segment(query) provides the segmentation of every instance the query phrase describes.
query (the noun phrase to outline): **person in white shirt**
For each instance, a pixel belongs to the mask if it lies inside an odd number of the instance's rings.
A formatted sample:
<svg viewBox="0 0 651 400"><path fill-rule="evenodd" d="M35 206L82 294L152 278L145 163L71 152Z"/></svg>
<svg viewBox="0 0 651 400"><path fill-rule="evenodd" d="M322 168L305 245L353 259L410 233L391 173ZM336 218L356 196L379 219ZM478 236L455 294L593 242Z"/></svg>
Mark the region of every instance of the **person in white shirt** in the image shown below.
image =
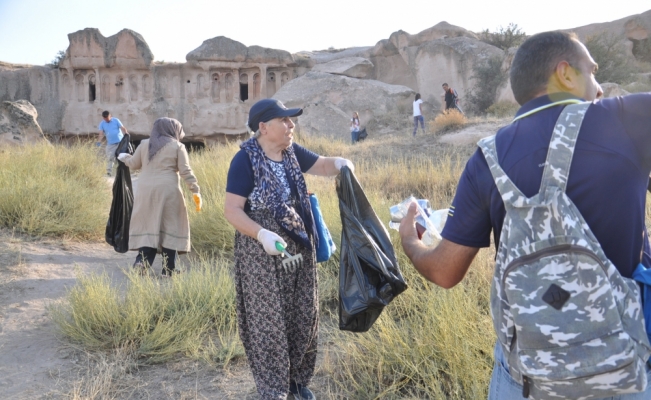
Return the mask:
<svg viewBox="0 0 651 400"><path fill-rule="evenodd" d="M353 112L353 115L351 121L350 127L352 142L353 144L360 140L358 134L359 136L360 125L359 116L357 112Z"/></svg>
<svg viewBox="0 0 651 400"><path fill-rule="evenodd" d="M415 95L415 99L413 103L413 117L414 123L413 136L415 136L417 132L419 121L424 134L425 132L424 123L424 119L422 113L422 105L423 101L419 92Z"/></svg>

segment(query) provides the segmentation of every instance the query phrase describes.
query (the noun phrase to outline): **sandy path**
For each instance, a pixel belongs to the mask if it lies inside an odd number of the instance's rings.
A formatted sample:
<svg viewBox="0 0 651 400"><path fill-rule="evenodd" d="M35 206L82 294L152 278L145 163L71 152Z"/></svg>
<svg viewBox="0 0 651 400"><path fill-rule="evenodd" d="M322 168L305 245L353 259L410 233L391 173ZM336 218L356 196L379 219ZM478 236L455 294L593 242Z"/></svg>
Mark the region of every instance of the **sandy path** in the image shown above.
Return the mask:
<svg viewBox="0 0 651 400"><path fill-rule="evenodd" d="M117 283L125 278L118 267L127 266L132 255L115 253L108 245L96 244L90 245L60 241L34 241L3 231L0 235L0 331L0 391L4 398L31 399L39 398L53 389L53 377L69 370L75 363L70 358L72 350L61 344L55 335L54 328L46 309L49 304L63 298L67 287L71 287L76 282L75 267L82 273L106 271Z"/></svg>
<svg viewBox="0 0 651 400"><path fill-rule="evenodd" d="M120 373L120 361L86 354L58 337L47 311L48 305L65 298L66 290L76 284L76 273L107 273L116 286L127 281L121 269L126 268L133 262L135 253L120 254L104 243L80 243L57 240L37 240L12 234L5 230L0 230L0 399L48 399L85 398L95 391L95 398L164 399L207 399L256 398L253 380L244 362L240 361L225 371L212 368L198 362L183 360ZM97 382L100 371L111 370L119 374L115 382ZM154 270L160 273L160 259L154 262Z"/></svg>

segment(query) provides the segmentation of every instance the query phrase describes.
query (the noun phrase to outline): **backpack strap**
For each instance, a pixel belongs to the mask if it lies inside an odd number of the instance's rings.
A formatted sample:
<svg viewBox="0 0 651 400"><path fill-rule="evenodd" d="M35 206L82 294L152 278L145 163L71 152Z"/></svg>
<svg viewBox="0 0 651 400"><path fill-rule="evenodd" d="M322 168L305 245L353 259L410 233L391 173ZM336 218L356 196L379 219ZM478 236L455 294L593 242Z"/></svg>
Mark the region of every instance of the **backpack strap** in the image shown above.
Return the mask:
<svg viewBox="0 0 651 400"><path fill-rule="evenodd" d="M561 113L555 126L550 143L539 193L544 195L548 187L557 187L564 191L566 187L570 167L576 142L584 116L591 102L567 105ZM529 199L518 189L499 165L495 143L495 135L480 140L477 144L481 148L502 199L506 207L511 206L520 207L527 203Z"/></svg>
<svg viewBox="0 0 651 400"><path fill-rule="evenodd" d="M497 154L495 143L495 135L493 135L480 140L478 144L483 153L495 182L497 188L500 194L506 208L508 208L512 205L516 207L521 207L527 200L526 196L519 190L504 171L499 164Z"/></svg>
<svg viewBox="0 0 651 400"><path fill-rule="evenodd" d="M577 104L572 104L565 107L562 111L557 121L551 138L544 169L539 193L545 193L548 187L556 187L564 192L567 184L571 164L578 135L586 112L591 103L589 101Z"/></svg>

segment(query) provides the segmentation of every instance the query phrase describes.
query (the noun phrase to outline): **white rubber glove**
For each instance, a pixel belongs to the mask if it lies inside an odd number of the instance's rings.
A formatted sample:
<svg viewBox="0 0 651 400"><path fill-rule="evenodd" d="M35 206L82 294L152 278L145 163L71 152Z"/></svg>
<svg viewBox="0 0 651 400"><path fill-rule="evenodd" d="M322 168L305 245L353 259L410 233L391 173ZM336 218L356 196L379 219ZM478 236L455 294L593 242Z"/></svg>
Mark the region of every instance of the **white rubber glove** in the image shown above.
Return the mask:
<svg viewBox="0 0 651 400"><path fill-rule="evenodd" d="M349 160L344 158L338 157L337 159L336 157L334 164L337 170L341 170L342 166L347 166L353 173L355 169L353 163Z"/></svg>
<svg viewBox="0 0 651 400"><path fill-rule="evenodd" d="M277 234L265 229L261 229L257 235L257 239L263 246L267 254L272 255L279 255L283 253L276 249L275 244L276 242L280 242L285 247L287 246L286 242Z"/></svg>
<svg viewBox="0 0 651 400"><path fill-rule="evenodd" d="M120 161L124 162L127 158L131 157L131 155L127 153L120 153L117 157L119 161Z"/></svg>

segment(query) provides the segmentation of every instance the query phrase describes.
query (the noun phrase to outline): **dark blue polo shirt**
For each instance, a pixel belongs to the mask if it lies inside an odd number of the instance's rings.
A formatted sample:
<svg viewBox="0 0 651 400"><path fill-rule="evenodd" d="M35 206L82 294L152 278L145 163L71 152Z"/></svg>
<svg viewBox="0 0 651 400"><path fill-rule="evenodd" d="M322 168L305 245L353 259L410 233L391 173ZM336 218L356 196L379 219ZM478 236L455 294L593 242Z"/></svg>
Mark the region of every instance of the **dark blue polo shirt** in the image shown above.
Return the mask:
<svg viewBox="0 0 651 400"><path fill-rule="evenodd" d="M232 159L227 178L226 192L238 195L247 198L251 194L255 187L253 167L249 156L244 150L240 150ZM293 142L292 146L296 157L302 172L306 172L312 167L319 157L319 155ZM249 209L248 200L245 206L245 212Z"/></svg>
<svg viewBox="0 0 651 400"><path fill-rule="evenodd" d="M651 92L598 100L588 109L579 134L571 167L566 191L581 213L600 243L606 255L624 276L629 277L640 261L641 249L649 253L649 243L645 236L645 209L646 191L651 169ZM461 177L448 219L442 234L445 239L458 244L471 247L489 247L490 234L493 230L495 246L498 245L505 213L505 208L482 152L478 149L469 160ZM538 193L547 152L554 125L564 106L558 105L537 112L500 129L495 137L499 163L516 186L529 198ZM516 116L553 102L549 97L543 96L532 100L521 107Z"/></svg>

